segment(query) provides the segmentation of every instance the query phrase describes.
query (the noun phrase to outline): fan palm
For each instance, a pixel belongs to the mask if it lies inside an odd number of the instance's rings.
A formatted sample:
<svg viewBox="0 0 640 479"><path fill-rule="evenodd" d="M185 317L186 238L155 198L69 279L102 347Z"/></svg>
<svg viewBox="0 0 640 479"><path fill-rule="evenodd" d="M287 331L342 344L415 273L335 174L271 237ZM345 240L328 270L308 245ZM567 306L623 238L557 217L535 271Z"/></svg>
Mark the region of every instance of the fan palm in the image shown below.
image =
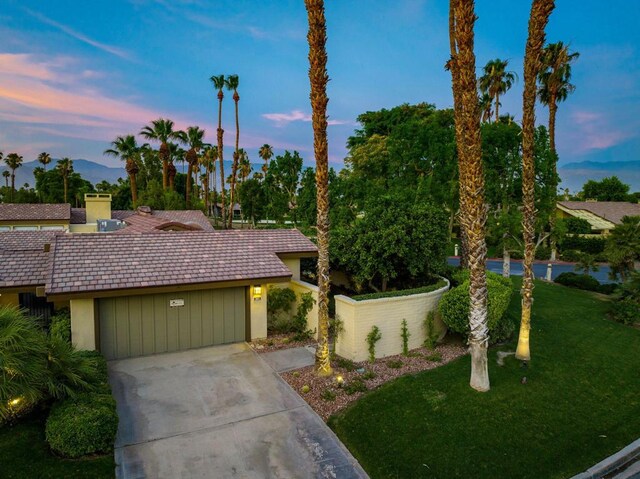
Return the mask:
<svg viewBox="0 0 640 479"><path fill-rule="evenodd" d="M222 118L221 114L222 110L222 103L224 96L223 90L225 86L225 76L221 75L215 76L214 74L210 79L214 86L214 88L218 90L217 96L219 104L218 113L217 142L219 164L220 166L220 175L221 191L220 198L223 228L226 228L226 206L225 189L224 185L225 181L224 173L223 152L223 137L224 131L222 128Z"/></svg>
<svg viewBox="0 0 640 479"><path fill-rule="evenodd" d="M533 0L529 21L528 32L528 37L525 50L522 131L522 155L523 237L524 248L523 279L521 291L522 301L521 323L516 354L516 358L527 361L530 359L529 337L530 333L531 310L533 301L534 276L532 268L535 252L535 169L534 146L535 122L536 80L542 66L541 60L545 36L545 30L549 17L555 6L554 0Z"/></svg>
<svg viewBox="0 0 640 479"><path fill-rule="evenodd" d="M7 166L11 171L11 201L13 201L15 193L15 172L18 168L22 166L23 161L23 157L15 153L9 153L4 159Z"/></svg>
<svg viewBox="0 0 640 479"><path fill-rule="evenodd" d="M486 92L479 96L479 105L481 116L481 122L485 123L490 121L493 113L492 110L493 102L493 98Z"/></svg>
<svg viewBox="0 0 640 479"><path fill-rule="evenodd" d="M317 237L319 258L317 265L318 287L318 345L316 351L315 367L318 375L327 376L332 373L330 358L328 339L329 318L328 313L328 296L330 284L329 275L329 215L328 170L327 111L328 99L326 89L328 83L326 42L327 38L324 8L324 0L305 0L305 4L308 15L308 25L309 63L310 96L312 111L312 123L314 134L314 152L316 164L317 202Z"/></svg>
<svg viewBox="0 0 640 479"><path fill-rule="evenodd" d="M240 98L237 89L239 85L239 76L234 74L227 77L225 84L228 90L233 90L233 97L235 108L236 137L235 140L235 148L233 156L231 181L230 188L230 197L231 211L229 217L229 228L232 228L233 212L233 206L235 201L236 191L236 181L240 158L239 157L239 136L240 132L239 125L239 118L238 105Z"/></svg>
<svg viewBox="0 0 640 479"><path fill-rule="evenodd" d="M272 158L274 154L271 145L265 144L260 147L258 155L265 163L262 168L265 178L267 172L270 159Z"/></svg>
<svg viewBox="0 0 640 479"><path fill-rule="evenodd" d="M169 159L167 167L168 185L169 191L174 189L175 178L177 174L177 170L175 166L176 162L185 162L185 151L178 144L174 143L168 143L167 146L168 157Z"/></svg>
<svg viewBox="0 0 640 479"><path fill-rule="evenodd" d="M204 140L205 131L197 126L191 126L187 128L186 132L179 132L179 137L182 142L189 147L185 155L185 158L188 164L188 169L186 181L186 203L188 209L191 205L191 191L192 177L197 170L198 160L198 154L204 145L203 138Z"/></svg>
<svg viewBox="0 0 640 479"><path fill-rule="evenodd" d="M47 166L52 160L50 154L46 152L43 152L38 155L38 161L43 165L45 172L47 168Z"/></svg>
<svg viewBox="0 0 640 479"><path fill-rule="evenodd" d="M174 122L169 119L159 118L143 128L140 133L145 139L150 140L157 141L160 143L159 154L163 167L162 173L163 183L163 189L167 189L169 186L169 162L171 161L168 143L173 139L177 139L177 133L174 129Z"/></svg>
<svg viewBox="0 0 640 479"><path fill-rule="evenodd" d="M139 166L137 160L140 154L140 152L135 138L132 134L125 136L118 136L111 144L111 148L104 151L105 155L116 157L125 162L125 170L129 176L132 201L132 203L135 207L137 200L137 189L136 176L139 171Z"/></svg>
<svg viewBox="0 0 640 479"><path fill-rule="evenodd" d="M473 0L451 0L450 11L450 34L451 58L449 64L452 74L454 94L454 111L460 175L461 225L466 234L470 275L469 345L471 356L471 387L479 391L486 391L490 388L487 357L488 335L488 296L485 265L486 255L485 229L486 213L484 201L484 181L481 148L479 105L476 86L474 43L474 33L473 26L476 19Z"/></svg>
<svg viewBox="0 0 640 479"><path fill-rule="evenodd" d="M505 94L512 86L516 79L515 73L507 70L508 60L495 59L489 61L483 68L483 74L479 80L479 87L481 92L489 95L494 100L495 108L495 122L499 120L500 95Z"/></svg>
<svg viewBox="0 0 640 479"><path fill-rule="evenodd" d="M2 173L2 175L5 179L5 187L9 188L9 179L11 175L9 171L8 170L4 170Z"/></svg>
<svg viewBox="0 0 640 479"><path fill-rule="evenodd" d="M238 175L240 183L243 183L249 176L251 174L252 168L247 152L243 149L240 149L239 152L239 175Z"/></svg>
<svg viewBox="0 0 640 479"><path fill-rule="evenodd" d="M61 176L63 180L64 203L68 203L68 180L69 176L73 171L73 161L67 157L57 161L56 168Z"/></svg>

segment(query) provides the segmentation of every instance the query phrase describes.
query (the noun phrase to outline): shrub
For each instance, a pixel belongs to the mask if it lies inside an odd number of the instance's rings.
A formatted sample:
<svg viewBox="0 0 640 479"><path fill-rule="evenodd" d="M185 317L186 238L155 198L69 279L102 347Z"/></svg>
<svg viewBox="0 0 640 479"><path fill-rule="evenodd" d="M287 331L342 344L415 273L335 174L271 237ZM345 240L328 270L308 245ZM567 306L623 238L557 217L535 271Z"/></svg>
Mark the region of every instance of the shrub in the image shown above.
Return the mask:
<svg viewBox="0 0 640 479"><path fill-rule="evenodd" d="M287 332L291 322L291 311L295 302L296 298L295 292L289 288L282 288L272 287L268 289L267 302L267 319L268 329L275 332Z"/></svg>
<svg viewBox="0 0 640 479"><path fill-rule="evenodd" d="M374 325L371 330L366 337L367 345L368 343L369 360L372 364L375 360L375 345L381 338L381 334L378 327Z"/></svg>
<svg viewBox="0 0 640 479"><path fill-rule="evenodd" d="M444 287L447 283L441 279L434 284L418 288L407 289L365 294L352 296L351 299L358 301L395 297L399 297L431 292Z"/></svg>
<svg viewBox="0 0 640 479"><path fill-rule="evenodd" d="M406 319L402 320L401 334L402 342L403 353L406 357L407 356L409 352L408 343L409 338L411 334L408 329Z"/></svg>
<svg viewBox="0 0 640 479"><path fill-rule="evenodd" d="M349 372L353 371L357 368L356 364L352 361L346 358L344 358L340 356L335 356L334 361L334 365L343 369L344 369Z"/></svg>
<svg viewBox="0 0 640 479"><path fill-rule="evenodd" d="M590 223L586 220L581 218L570 217L564 220L566 224L568 234L589 234L592 232Z"/></svg>
<svg viewBox="0 0 640 479"><path fill-rule="evenodd" d="M425 331L425 335L424 346L429 349L434 349L436 345L438 337L438 333L435 328L435 311L428 311L427 315L423 324Z"/></svg>
<svg viewBox="0 0 640 479"><path fill-rule="evenodd" d="M82 395L75 399L70 398L57 403L53 407L46 422L45 433L46 439L53 451L65 457L75 458L91 454L112 452L118 424L118 419L115 401L111 395L88 393Z"/></svg>
<svg viewBox="0 0 640 479"><path fill-rule="evenodd" d="M563 250L576 250L593 255L597 255L603 252L605 247L605 238L594 238L568 235L563 239L562 244Z"/></svg>
<svg viewBox="0 0 640 479"><path fill-rule="evenodd" d="M505 313L510 301L512 290L511 280L495 273L487 272L488 300L488 326L491 343L499 342L509 338L515 329L514 323ZM438 310L444 322L452 331L460 333L467 337L469 333L469 271L462 271L458 276L461 281L459 286L450 290L443 295L438 306Z"/></svg>
<svg viewBox="0 0 640 479"><path fill-rule="evenodd" d="M611 316L616 321L628 325L633 325L640 322L640 305L631 300L627 299L613 303L611 310Z"/></svg>
<svg viewBox="0 0 640 479"><path fill-rule="evenodd" d="M535 251L535 259L538 260L548 260L551 256L551 248L544 246L538 246Z"/></svg>
<svg viewBox="0 0 640 479"><path fill-rule="evenodd" d="M349 395L351 395L357 392L365 392L368 388L361 378L355 378L345 384L344 388L345 392Z"/></svg>
<svg viewBox="0 0 640 479"><path fill-rule="evenodd" d="M434 352L424 357L428 361L434 362L438 362L442 361L442 354L439 352Z"/></svg>
<svg viewBox="0 0 640 479"><path fill-rule="evenodd" d="M51 317L50 329L49 332L51 336L54 336L71 343L71 328L70 311L68 308L64 308L57 311L56 314Z"/></svg>
<svg viewBox="0 0 640 479"><path fill-rule="evenodd" d="M563 260L569 262L578 262L580 259L583 253L577 250L567 249L569 250L563 250L560 255Z"/></svg>
<svg viewBox="0 0 640 479"><path fill-rule="evenodd" d="M591 291L599 291L600 283L596 279L591 276L572 272L564 272L557 276L554 281L559 284L570 287L580 289Z"/></svg>
<svg viewBox="0 0 640 479"><path fill-rule="evenodd" d="M394 369L398 369L402 367L403 366L403 362L400 360L390 360L386 362L387 367Z"/></svg>
<svg viewBox="0 0 640 479"><path fill-rule="evenodd" d="M371 370L367 370L361 375L362 379L367 380L373 379L377 377L376 373L375 372Z"/></svg>
<svg viewBox="0 0 640 479"><path fill-rule="evenodd" d="M336 393L330 389L325 389L321 394L321 398L326 401L335 401L336 397Z"/></svg>

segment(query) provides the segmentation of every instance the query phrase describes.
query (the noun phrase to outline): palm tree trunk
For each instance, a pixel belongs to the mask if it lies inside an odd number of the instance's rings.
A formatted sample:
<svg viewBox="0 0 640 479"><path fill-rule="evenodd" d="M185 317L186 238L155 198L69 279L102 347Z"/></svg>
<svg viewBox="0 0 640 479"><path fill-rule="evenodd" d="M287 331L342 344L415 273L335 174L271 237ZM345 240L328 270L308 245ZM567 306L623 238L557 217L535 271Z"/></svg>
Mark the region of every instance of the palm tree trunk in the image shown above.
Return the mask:
<svg viewBox="0 0 640 479"><path fill-rule="evenodd" d="M525 53L524 68L523 114L522 127L522 159L523 163L522 182L523 204L523 232L524 250L522 294L522 309L520 330L516 354L516 358L527 361L531 358L529 344L531 313L533 299L534 277L532 267L535 251L535 200L534 196L535 182L534 147L536 80L540 67L541 52L545 39L545 26L554 7L554 0L533 0L529 22L529 30Z"/></svg>
<svg viewBox="0 0 640 479"><path fill-rule="evenodd" d="M307 37L309 45L309 77L311 89L312 122L314 133L314 152L316 163L317 203L317 237L319 254L317 269L319 290L318 295L318 345L316 351L315 365L317 374L321 376L327 376L332 373L328 337L329 316L328 311L328 295L330 286L329 269L329 215L327 118L326 113L328 101L326 86L328 81L326 43L326 24L323 0L304 0L307 11L309 28Z"/></svg>
<svg viewBox="0 0 640 479"><path fill-rule="evenodd" d="M68 180L67 175L64 175L63 178L63 185L64 199L64 203L67 203L68 201Z"/></svg>
<svg viewBox="0 0 640 479"><path fill-rule="evenodd" d="M187 172L185 193L186 199L186 208L190 210L191 202L191 193L192 171L192 166L190 162L188 164L188 170Z"/></svg>
<svg viewBox="0 0 640 479"><path fill-rule="evenodd" d="M137 190L136 175L130 172L129 176L130 180L130 184L132 199L132 205L135 209L136 206L137 198Z"/></svg>
<svg viewBox="0 0 640 479"><path fill-rule="evenodd" d="M15 201L14 200L15 190L15 169L12 169L11 180L11 202ZM65 197L66 199L66 194Z"/></svg>
<svg viewBox="0 0 640 479"><path fill-rule="evenodd" d="M499 120L499 93L496 93L495 101L496 105L495 112L495 122L497 123Z"/></svg>
<svg viewBox="0 0 640 479"><path fill-rule="evenodd" d="M229 228L233 228L233 217L236 192L236 183L239 160L239 136L240 132L239 125L238 103L239 99L237 92L234 92L235 114L236 129L235 150L233 157L232 169L231 188L230 197L231 209L229 217Z"/></svg>
<svg viewBox="0 0 640 479"><path fill-rule="evenodd" d="M484 182L481 147L479 106L477 98L477 81L475 71L474 36L473 26L476 19L473 0L451 0L453 4L453 22L455 54L452 59L453 66L457 80L458 94L453 97L461 102L459 108L454 108L454 113L462 131L462 144L458 145L462 176L460 186L461 203L466 211L462 217L462 226L466 231L468 246L470 277L470 305L469 322L470 326L469 345L472 360L470 386L479 391L488 391L490 387L487 357L488 338L487 315L488 297L485 266L486 254L485 232L486 210L484 202Z"/></svg>
<svg viewBox="0 0 640 479"><path fill-rule="evenodd" d="M168 181L168 155L169 157L168 145L164 141L159 148L159 155L162 162L162 172L163 186L163 190L167 189L169 184Z"/></svg>
<svg viewBox="0 0 640 479"><path fill-rule="evenodd" d="M221 116L222 104L223 96L222 91L219 91L218 96L219 102L217 135L218 153L220 169L221 189L220 199L221 207L221 212L223 228L226 229L226 224L225 185L223 156L223 138L224 130L222 129Z"/></svg>
<svg viewBox="0 0 640 479"><path fill-rule="evenodd" d="M549 105L549 134L550 148L553 155L552 185L553 187L554 201L556 200L557 192L557 164L558 158L555 145L555 129L557 106L555 94L550 94ZM556 239L554 234L556 218L556 212L554 208L549 217L549 226L551 233L550 250L551 248L551 260L555 262L556 256Z"/></svg>

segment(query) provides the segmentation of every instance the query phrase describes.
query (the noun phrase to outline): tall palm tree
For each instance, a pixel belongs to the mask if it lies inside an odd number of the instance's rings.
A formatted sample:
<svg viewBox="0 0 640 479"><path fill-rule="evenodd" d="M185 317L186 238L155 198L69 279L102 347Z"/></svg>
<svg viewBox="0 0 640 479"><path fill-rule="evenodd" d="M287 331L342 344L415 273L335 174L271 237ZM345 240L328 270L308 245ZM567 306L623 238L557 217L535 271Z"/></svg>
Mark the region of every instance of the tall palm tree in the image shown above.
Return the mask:
<svg viewBox="0 0 640 479"><path fill-rule="evenodd" d="M50 154L46 152L43 152L38 155L38 161L43 165L44 169L45 173L46 172L47 166L52 160Z"/></svg>
<svg viewBox="0 0 640 479"><path fill-rule="evenodd" d="M10 201L14 201L15 189L15 172L18 168L22 166L23 161L23 157L15 153L9 153L4 159L7 166L11 171L11 190Z"/></svg>
<svg viewBox="0 0 640 479"><path fill-rule="evenodd" d="M483 123L490 122L493 113L492 110L493 102L493 98L486 91L479 96L479 105L481 116L481 120Z"/></svg>
<svg viewBox="0 0 640 479"><path fill-rule="evenodd" d="M73 161L67 157L57 161L56 168L62 177L63 181L64 203L68 203L68 180L69 176L73 171Z"/></svg>
<svg viewBox="0 0 640 479"><path fill-rule="evenodd" d="M5 182L5 187L9 188L9 179L11 175L9 171L8 170L4 170L2 173L3 178L4 176Z"/></svg>
<svg viewBox="0 0 640 479"><path fill-rule="evenodd" d="M536 86L536 80L542 66L541 60L543 47L545 40L545 30L549 17L555 6L554 0L533 0L530 15L528 29L528 37L525 50L522 131L522 155L523 237L524 248L523 279L521 291L522 299L522 307L521 320L518 343L516 351L516 358L526 361L530 360L530 349L529 344L531 313L533 299L534 277L532 268L535 252L535 200L534 196L535 182L534 145Z"/></svg>
<svg viewBox="0 0 640 479"><path fill-rule="evenodd" d="M314 153L316 165L317 205L317 236L319 257L317 265L318 285L318 345L316 351L315 365L317 374L321 376L327 376L332 373L329 350L328 337L329 318L328 313L328 295L330 286L329 275L329 210L328 177L327 107L328 101L326 87L329 79L326 66L327 62L326 42L327 38L324 8L324 0L305 0L309 28L307 37L309 45L309 76L311 91L310 96L312 111L312 124L314 132Z"/></svg>
<svg viewBox="0 0 640 479"><path fill-rule="evenodd" d="M480 121L479 107L476 86L474 43L474 23L476 19L473 0L451 0L450 11L450 43L452 56L449 65L452 72L454 95L454 109L460 176L461 227L466 233L470 274L469 346L472 360L470 386L479 391L486 391L490 388L487 357L488 335L488 297L485 265L486 255L485 229L486 211L484 200L484 180L481 150Z"/></svg>
<svg viewBox="0 0 640 479"><path fill-rule="evenodd" d="M185 151L178 144L174 143L167 143L168 160L167 168L168 190L174 190L175 178L177 174L177 170L175 164L177 162L185 162Z"/></svg>
<svg viewBox="0 0 640 479"><path fill-rule="evenodd" d="M141 130L140 135L146 139L160 142L159 155L163 165L162 175L163 181L163 189L167 189L169 186L169 169L170 155L168 143L173 139L177 139L177 133L174 129L174 122L169 119L160 118L153 121Z"/></svg>
<svg viewBox="0 0 640 479"><path fill-rule="evenodd" d="M179 138L189 148L184 156L188 164L188 169L186 181L186 205L188 209L191 205L192 195L191 193L192 177L197 170L198 162L199 160L198 155L204 144L203 138L204 140L205 131L197 126L191 126L187 128L186 132L179 132Z"/></svg>
<svg viewBox="0 0 640 479"><path fill-rule="evenodd" d="M221 75L215 76L214 74L210 79L214 86L214 88L218 90L217 96L219 104L218 113L217 142L219 164L220 166L220 175L221 191L220 198L223 228L226 228L226 206L225 189L224 184L225 184L223 156L223 139L224 131L222 128L222 121L221 117L222 107L222 103L224 96L223 90L225 86L225 76Z"/></svg>
<svg viewBox="0 0 640 479"><path fill-rule="evenodd" d="M270 159L274 156L273 149L269 144L265 144L260 147L258 155L265 163L262 168L263 173L265 178L267 172Z"/></svg>
<svg viewBox="0 0 640 479"><path fill-rule="evenodd" d="M231 209L229 217L229 228L232 228L233 212L236 193L236 181L240 158L239 157L239 136L240 132L239 125L239 118L238 105L240 98L237 89L239 85L239 76L234 74L227 77L225 84L228 90L233 90L233 97L235 108L236 137L235 140L235 148L233 156L231 181L230 188L230 199Z"/></svg>
<svg viewBox="0 0 640 479"><path fill-rule="evenodd" d="M210 187L212 170L215 171L215 161L217 157L217 151L215 151L211 145L205 145L201 156L200 156L198 161L200 170L204 167L204 173L201 177L202 185L203 189L205 210L208 216L210 213Z"/></svg>
<svg viewBox="0 0 640 479"><path fill-rule="evenodd" d="M499 120L500 95L505 94L512 86L516 79L515 73L507 70L508 60L495 59L489 61L483 68L483 74L479 80L479 88L482 93L486 93L494 100L495 108L495 122Z"/></svg>
<svg viewBox="0 0 640 479"><path fill-rule="evenodd" d="M541 103L549 107L549 138L550 148L554 156L552 180L554 194L557 194L557 155L555 143L555 128L557 109L557 103L565 101L570 94L575 90L575 86L570 83L571 75L571 63L579 57L579 52L569 53L569 46L560 42L547 44L542 52L541 69L538 75L538 96ZM555 211L549 216L549 225L552 232L555 228ZM551 260L555 260L555 253L556 247L553 235L551 244L552 256Z"/></svg>
<svg viewBox="0 0 640 479"><path fill-rule="evenodd" d="M137 187L136 176L139 171L139 166L137 160L140 154L140 150L133 135L128 135L124 136L118 136L111 144L111 148L104 151L105 155L116 157L125 162L125 169L129 176L132 201L132 203L135 207L137 200Z"/></svg>
<svg viewBox="0 0 640 479"><path fill-rule="evenodd" d="M251 173L252 169L248 154L244 149L239 149L239 172L238 177L240 184L244 183Z"/></svg>

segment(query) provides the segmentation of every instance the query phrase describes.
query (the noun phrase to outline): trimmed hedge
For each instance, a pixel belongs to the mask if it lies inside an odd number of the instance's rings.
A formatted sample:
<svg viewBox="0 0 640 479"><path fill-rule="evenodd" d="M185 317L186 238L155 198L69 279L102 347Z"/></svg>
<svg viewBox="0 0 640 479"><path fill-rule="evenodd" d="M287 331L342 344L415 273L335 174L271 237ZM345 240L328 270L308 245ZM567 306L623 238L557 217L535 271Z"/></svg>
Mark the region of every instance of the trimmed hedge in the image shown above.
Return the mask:
<svg viewBox="0 0 640 479"><path fill-rule="evenodd" d="M562 242L562 250L575 250L594 255L598 255L604 252L605 244L605 238L592 238L567 235Z"/></svg>
<svg viewBox="0 0 640 479"><path fill-rule="evenodd" d="M400 297L418 294L431 292L446 286L446 281L441 279L435 284L418 288L409 289L374 293L351 296L351 299L358 301L386 298L395 297Z"/></svg>
<svg viewBox="0 0 640 479"><path fill-rule="evenodd" d="M110 453L113 449L118 423L115 399L109 394L85 393L74 399L67 399L57 403L53 406L46 422L45 433L46 439L53 451L62 456L70 458L77 458L89 454Z"/></svg>
<svg viewBox="0 0 640 479"><path fill-rule="evenodd" d="M512 335L515 329L515 324L505 313L509 304L512 293L512 285L511 280L495 273L487 272L488 300L488 323L490 342L494 343L506 340ZM469 333L469 311L470 307L469 294L469 274L468 270L462 270L455 277L461 281L459 286L450 290L443 295L438 306L438 310L444 322L452 331L457 332L467 337Z"/></svg>
<svg viewBox="0 0 640 479"><path fill-rule="evenodd" d="M580 274L572 272L563 272L554 279L554 282L565 286L589 291L598 292L604 294L612 294L618 287L616 283L602 284L596 279L589 275Z"/></svg>

